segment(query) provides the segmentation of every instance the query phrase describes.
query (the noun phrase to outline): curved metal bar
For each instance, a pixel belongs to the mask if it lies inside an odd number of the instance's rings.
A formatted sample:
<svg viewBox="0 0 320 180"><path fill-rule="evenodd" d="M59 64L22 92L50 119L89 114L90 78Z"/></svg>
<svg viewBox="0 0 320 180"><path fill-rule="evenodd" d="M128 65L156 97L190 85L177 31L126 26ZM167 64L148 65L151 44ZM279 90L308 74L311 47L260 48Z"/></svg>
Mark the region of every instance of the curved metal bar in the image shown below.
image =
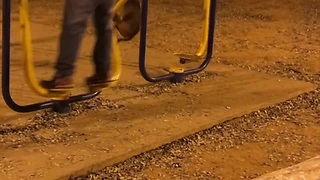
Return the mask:
<svg viewBox="0 0 320 180"><path fill-rule="evenodd" d="M142 0L141 11L142 9L141 18L141 27L140 34L139 61L139 69L141 74L144 78L146 80L150 82L157 82L169 79L173 77L173 74L169 74L157 77L151 77L148 73L146 69L146 47L147 31L148 11L148 0Z"/></svg>
<svg viewBox="0 0 320 180"><path fill-rule="evenodd" d="M202 26L201 41L198 49L195 54L183 53L173 53L177 56L180 57L180 63L185 64L183 63L190 62L195 62L204 61L206 57L206 53L208 46L208 38L210 19L210 8L211 0L203 0L203 19Z"/></svg>
<svg viewBox="0 0 320 180"><path fill-rule="evenodd" d="M199 57L205 57L205 51L207 50L208 44L208 38L210 19L210 10L211 0L204 0L203 6L204 14L203 26L202 33L202 40L198 50L196 54Z"/></svg>
<svg viewBox="0 0 320 180"><path fill-rule="evenodd" d="M184 74L187 75L198 73L204 70L209 64L211 60L213 55L214 43L215 26L216 22L216 14L217 4L217 0L211 0L210 6L210 10L209 25L208 41L207 46L208 44L206 57L202 64L196 69L187 70Z"/></svg>
<svg viewBox="0 0 320 180"><path fill-rule="evenodd" d="M144 78L146 80L150 82L157 82L167 80L169 80L175 76L172 73L156 77L153 77L149 75L146 69L146 45L147 27L148 5L148 0L142 0L142 5L141 10L142 8L141 23L140 41L139 54L139 69L141 74ZM209 64L211 60L213 53L214 34L215 26L216 12L216 8L217 0L211 0L210 7L210 20L209 24L208 43L207 54L205 59L201 65L198 68L185 71L182 75L188 75L198 73L204 70Z"/></svg>
<svg viewBox="0 0 320 180"><path fill-rule="evenodd" d="M51 101L33 104L23 106L18 104L12 99L10 91L10 52L11 18L11 0L3 0L2 21L3 19L2 26L2 95L5 102L11 109L17 112L22 112L22 113L34 111L53 107L55 103L55 101ZM80 95L70 97L70 102L72 103L76 102L90 99L95 97L101 93L99 92L95 92L97 93Z"/></svg>
<svg viewBox="0 0 320 180"><path fill-rule="evenodd" d="M93 98L101 94L101 92L94 92L96 93L91 93L78 95L70 97L69 101L70 103L74 103L76 102L88 100Z"/></svg>

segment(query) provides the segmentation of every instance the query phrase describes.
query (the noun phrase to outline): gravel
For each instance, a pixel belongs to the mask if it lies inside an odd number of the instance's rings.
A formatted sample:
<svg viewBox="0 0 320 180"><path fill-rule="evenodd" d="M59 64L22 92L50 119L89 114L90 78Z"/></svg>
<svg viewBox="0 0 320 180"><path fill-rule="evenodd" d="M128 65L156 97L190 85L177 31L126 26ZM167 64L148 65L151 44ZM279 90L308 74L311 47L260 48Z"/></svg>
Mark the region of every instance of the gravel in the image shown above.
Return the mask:
<svg viewBox="0 0 320 180"><path fill-rule="evenodd" d="M2 144L12 148L20 148L32 142L34 143L51 144L65 142L79 138L86 134L74 132L65 132L61 129L69 126L69 122L78 116L83 115L88 112L97 111L104 109L113 110L118 110L123 108L124 106L109 100L99 97L87 101L71 104L71 112L67 114L59 114L50 110L39 111L36 115L27 120L28 122L21 124L4 124L0 125L0 144ZM192 84L202 82L203 80L212 78L216 76L216 73L202 72L201 73L188 76L183 83L175 84L168 82L162 82L153 84L149 84L139 87L131 85L121 85L115 89L127 89L150 95L159 95L171 92L176 87L181 87L188 84ZM41 130L47 130L52 130L50 137L45 137L41 134Z"/></svg>
<svg viewBox="0 0 320 180"><path fill-rule="evenodd" d="M196 83L200 83L205 80L214 78L215 77L219 75L217 73L204 71L197 74L193 74L186 77L183 83L175 83L167 82L167 81L151 84L140 85L140 86L133 85L127 84L129 85L120 85L114 89L120 89L118 90L124 89L133 91L146 94L149 95L154 95L158 96L163 94L165 93L169 93L175 91L177 91L177 87L182 87L186 85L192 85Z"/></svg>
<svg viewBox="0 0 320 180"><path fill-rule="evenodd" d="M194 154L196 147L210 148L213 151L219 151L231 148L236 148L248 142L255 142L267 144L275 143L296 144L302 143L306 137L290 131L286 128L272 136L259 136L259 132L263 131L269 124L282 124L286 122L292 123L298 126L307 126L308 122L296 120L299 112L303 111L309 115L315 117L315 124L320 124L320 89L306 93L282 103L274 105L229 121L171 143L167 144L148 152L144 153L112 166L107 167L100 171L89 173L85 176L69 178L78 180L83 179L147 179L147 175L143 171L152 166L161 167L170 170L180 171L178 179L190 179L190 176L205 179L223 179L213 172L198 170L193 174L188 174L182 171L184 160L191 156L198 156ZM62 132L57 129L68 126L70 120L75 117L86 113L90 111L95 111L103 109L117 110L122 108L123 106L108 100L98 98L89 101L73 104L71 113L66 115L61 115L48 111L41 111L25 125L18 126L4 125L0 125L0 144L9 144L13 147L20 147L30 141L41 143L56 143L63 142L70 138L82 136L84 134L71 132ZM228 64L260 72L277 75L320 85L320 74L309 74L300 69L299 64L287 64L280 62L263 66L254 65L246 66L227 62ZM136 87L129 85L121 85L116 88L123 89L127 89L138 92L155 95L160 95L164 93L169 93L185 85L200 82L204 79L209 78L213 78L217 75L205 72L190 76L189 75L183 84L175 84L164 82L148 85ZM301 161L306 152L302 149L298 152L286 154L272 149L268 149L270 152L268 157L271 162L288 161L294 163ZM263 15L257 15L245 14L243 18L238 14L234 14L241 19L259 19L268 22L274 21L275 17ZM56 135L51 138L40 136L34 132L42 129L52 129ZM253 178L261 175L258 173L253 175L244 175L240 178ZM304 61L306 57L296 57ZM264 166L272 166L265 162ZM165 176L159 173L159 177ZM12 139L16 140L12 144ZM320 142L315 139L314 142Z"/></svg>
<svg viewBox="0 0 320 180"><path fill-rule="evenodd" d="M230 62L227 60L222 60L224 61L220 63L222 63L233 66L239 67L250 70L264 73L268 74L281 76L284 77L295 80L299 80L312 83L315 84L320 85L320 74L309 74L300 69L298 64L290 64L282 62L277 62L272 65L267 65L263 66L259 65L242 65Z"/></svg>
<svg viewBox="0 0 320 180"><path fill-rule="evenodd" d="M0 144L6 145L10 147L18 148L31 142L38 143L48 144L66 142L71 139L75 139L81 136L85 135L81 133L71 132L63 132L61 129L69 126L69 122L73 120L77 116L83 115L88 112L96 111L104 109L113 110L118 110L124 107L123 105L114 102L106 99L100 98L96 98L90 100L78 103L71 104L71 112L67 114L59 114L54 112L50 110L46 110L40 111L34 116L29 119L28 118L28 122L21 124L4 124L0 125ZM50 138L46 138L38 133L45 129L53 131Z"/></svg>
<svg viewBox="0 0 320 180"><path fill-rule="evenodd" d="M192 155L195 156L194 151L195 147L210 147L210 151L219 151L231 148L235 148L249 142L254 142L267 144L270 143L300 144L304 141L305 136L296 134L285 129L272 136L258 136L258 133L263 130L268 125L273 123L280 124L286 122L294 123L300 126L305 126L307 122L295 122L297 112L301 110L309 112L318 121L314 123L320 124L320 87L317 90L303 94L297 97L281 103L260 110L229 121L171 143L162 146L154 150L144 153L112 166L107 167L100 171L90 173L85 176L75 177L69 178L74 180L91 179L147 179L147 175L143 171L152 166L161 167L169 170L178 169L183 165L178 161L182 161ZM273 149L269 149L269 160L276 163L282 161L287 161L293 163L300 162L305 153L303 149L297 153L292 153L285 155L280 152ZM199 178L213 178L222 179L222 177L216 175L212 172L208 172L199 170L191 176ZM190 178L190 174L179 172L177 179L186 179ZM257 173L254 175L244 175L240 178L252 178L257 177L261 174ZM267 162L264 166L270 166Z"/></svg>
<svg viewBox="0 0 320 180"><path fill-rule="evenodd" d="M183 160L195 155L195 149L200 147L204 149L210 147L210 151L219 151L238 147L246 143L253 142L267 144L271 143L288 144L302 144L306 137L292 132L285 128L284 130L276 133L272 136L258 136L258 133L271 124L277 124L278 127L285 122L289 122L299 126L307 126L307 122L297 120L298 113L302 111L311 113L309 115L314 116L317 122L315 123L320 125L320 87L317 90L303 94L297 97L281 103L257 111L229 121L171 143L162 146L158 148L131 158L123 162L107 167L100 171L88 173L87 175L78 177L72 177L69 179L80 180L89 179L93 180L98 179L148 179L148 176L143 171L152 167L160 167L169 170L173 179L190 179L191 177L199 179L223 179L223 177L219 176L214 173L196 169L194 174L187 173L182 170ZM296 80L300 80L320 85L320 75L304 73L297 68L295 64L287 64L278 62L271 66L246 66L236 65L243 68L274 75L278 75ZM169 93L178 88L175 87L182 87L187 84L191 84L200 82L206 79L214 78L217 74L205 72L198 74L187 77L185 84L174 84L167 82L158 83L150 85L141 86L137 87L120 85L119 89L127 89L138 92L155 95L160 95L164 93ZM285 154L279 151L272 149L268 149L269 153L268 157L271 163L287 162L294 163L300 162L306 154L304 148L297 152L293 152L289 154ZM243 179L251 179L259 176L262 174L256 173L252 175L244 175L239 178ZM167 178L162 174L158 174L159 177ZM264 166L269 167L270 163L265 163ZM179 175L172 172L179 171Z"/></svg>

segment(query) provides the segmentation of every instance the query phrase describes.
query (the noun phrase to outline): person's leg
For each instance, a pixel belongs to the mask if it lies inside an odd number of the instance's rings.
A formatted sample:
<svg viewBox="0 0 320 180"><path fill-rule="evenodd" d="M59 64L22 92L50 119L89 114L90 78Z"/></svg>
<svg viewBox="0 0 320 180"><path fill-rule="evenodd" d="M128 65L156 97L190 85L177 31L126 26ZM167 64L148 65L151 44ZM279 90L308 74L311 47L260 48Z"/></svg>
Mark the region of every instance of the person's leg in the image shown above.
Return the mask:
<svg viewBox="0 0 320 180"><path fill-rule="evenodd" d="M88 19L93 13L95 5L96 0L65 0L64 15L62 28L62 32L60 36L60 40L59 53L56 64L56 72L53 80L48 81L44 81L40 84L45 88L55 90L62 89L66 89L73 88L73 83L72 76L74 72L75 63L77 58L84 32L85 32Z"/></svg>
<svg viewBox="0 0 320 180"><path fill-rule="evenodd" d="M87 84L90 86L107 86L109 82L109 76L111 60L112 50L113 25L112 16L112 9L115 3L115 0L101 0L95 10L94 17L94 23L96 31L96 41L93 54L93 61L95 65L95 74L91 77L87 79Z"/></svg>

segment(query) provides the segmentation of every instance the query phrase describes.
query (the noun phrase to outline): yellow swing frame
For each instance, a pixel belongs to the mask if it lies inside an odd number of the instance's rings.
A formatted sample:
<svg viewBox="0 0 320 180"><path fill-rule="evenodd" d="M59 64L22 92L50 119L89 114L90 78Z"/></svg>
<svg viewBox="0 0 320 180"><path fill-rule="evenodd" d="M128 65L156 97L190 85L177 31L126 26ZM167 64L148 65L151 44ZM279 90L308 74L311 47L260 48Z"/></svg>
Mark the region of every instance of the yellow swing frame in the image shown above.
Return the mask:
<svg viewBox="0 0 320 180"><path fill-rule="evenodd" d="M211 1L209 0L204 0L203 9L203 14L204 12L203 19L202 36L200 45L196 53L194 54L175 53L175 55L180 57L181 60L194 61L201 61L205 59L208 46L208 37L209 31L210 13L210 6ZM181 63L186 63L183 61L181 61Z"/></svg>
<svg viewBox="0 0 320 180"><path fill-rule="evenodd" d="M20 7L20 18L21 36L24 58L23 58L25 74L26 79L32 90L39 96L51 98L55 100L67 100L70 96L70 92L53 92L48 90L41 87L36 77L33 59L32 44L31 28L29 16L29 4L28 0L21 0ZM109 84L109 88L115 86L120 77L121 73L121 56L120 49L118 44L118 40L115 30L113 34L112 63L111 61L112 80L117 80ZM113 9L113 13L120 11L120 10L126 2L128 0L119 0ZM92 89L92 91L97 92L101 91L101 89Z"/></svg>

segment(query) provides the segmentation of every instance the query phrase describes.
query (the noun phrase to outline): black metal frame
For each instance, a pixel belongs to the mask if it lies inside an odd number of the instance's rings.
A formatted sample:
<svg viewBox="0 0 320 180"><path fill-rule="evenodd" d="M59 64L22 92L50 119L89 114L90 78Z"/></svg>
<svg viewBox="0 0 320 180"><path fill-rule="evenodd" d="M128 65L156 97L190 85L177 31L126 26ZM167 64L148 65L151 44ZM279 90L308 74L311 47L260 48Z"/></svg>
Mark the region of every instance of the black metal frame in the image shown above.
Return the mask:
<svg viewBox="0 0 320 180"><path fill-rule="evenodd" d="M2 13L3 22L2 27L2 84L2 95L5 102L11 109L17 112L30 112L49 108L58 109L59 111L59 106L61 106L61 102L57 101L51 101L33 104L27 105L22 106L17 104L12 98L10 92L10 52L11 18L11 0L3 0ZM89 94L84 94L70 97L70 99L66 101L68 106L69 102L70 103L87 100L95 97L101 93L99 92ZM62 103L64 107L65 108L66 103Z"/></svg>
<svg viewBox="0 0 320 180"><path fill-rule="evenodd" d="M17 104L12 98L10 92L10 52L11 18L11 0L3 0L3 9L2 18L3 22L2 27L2 81L2 95L5 102L11 109L17 112L30 112L50 108L57 109L62 103L63 109L67 104L87 100L95 97L101 93L99 92L88 94L84 94L70 97L70 99L65 102L54 101L50 101L27 105L22 106ZM140 72L144 79L150 82L157 82L167 80L171 80L176 81L177 78L181 79L181 76L185 76L201 72L208 66L211 60L213 54L214 36L216 13L217 0L211 0L210 7L210 12L208 40L208 44L206 58L198 68L194 69L186 70L185 72L177 74L175 73L171 73L164 75L156 77L151 77L148 73L146 69L146 50L148 10L148 0L142 0L141 29L140 36L139 59L139 68Z"/></svg>
<svg viewBox="0 0 320 180"><path fill-rule="evenodd" d="M167 80L171 80L175 82L176 82L177 77L180 80L181 76L185 76L201 72L202 71L208 66L211 60L213 54L214 34L215 26L216 12L217 0L211 0L210 7L209 31L208 36L208 44L206 57L202 64L197 68L195 69L186 70L184 73L171 73L164 75L156 77L153 77L149 75L146 69L146 51L147 27L148 5L148 0L142 0L142 5L141 10L142 8L141 23L140 41L139 60L139 68L140 72L144 79L150 82L157 82Z"/></svg>

